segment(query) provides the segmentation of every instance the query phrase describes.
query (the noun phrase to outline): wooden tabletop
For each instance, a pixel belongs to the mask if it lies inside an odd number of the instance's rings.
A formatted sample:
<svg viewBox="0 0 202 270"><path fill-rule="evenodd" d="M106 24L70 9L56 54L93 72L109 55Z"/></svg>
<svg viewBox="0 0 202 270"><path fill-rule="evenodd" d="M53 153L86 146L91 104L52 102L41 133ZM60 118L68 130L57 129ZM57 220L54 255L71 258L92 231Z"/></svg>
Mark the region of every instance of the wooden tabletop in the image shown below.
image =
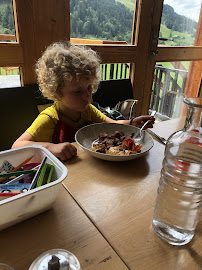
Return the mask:
<svg viewBox="0 0 202 270"><path fill-rule="evenodd" d="M67 250L76 255L81 264L82 270L113 270L117 269L124 270L128 269L116 253L80 208L64 187L62 186L55 203L51 209L43 213L25 221L15 225L0 232L0 263L4 263L10 265L16 270L28 270L30 265L39 255L48 250L58 248Z"/></svg>
<svg viewBox="0 0 202 270"><path fill-rule="evenodd" d="M202 220L200 219L194 238L188 245L180 247L170 245L161 240L154 232L152 226L152 218L162 163L164 155L165 146L155 141L154 146L146 155L135 160L124 162L112 162L100 160L91 156L78 147L78 157L65 163L69 172L68 176L65 180L64 183L75 199L111 245L117 253L131 270L143 270L147 269L152 270L176 270L183 269L193 270L202 269ZM162 136L166 138L175 131L183 127L184 121L176 119L155 124L154 130ZM113 268L118 270L121 268Z"/></svg>

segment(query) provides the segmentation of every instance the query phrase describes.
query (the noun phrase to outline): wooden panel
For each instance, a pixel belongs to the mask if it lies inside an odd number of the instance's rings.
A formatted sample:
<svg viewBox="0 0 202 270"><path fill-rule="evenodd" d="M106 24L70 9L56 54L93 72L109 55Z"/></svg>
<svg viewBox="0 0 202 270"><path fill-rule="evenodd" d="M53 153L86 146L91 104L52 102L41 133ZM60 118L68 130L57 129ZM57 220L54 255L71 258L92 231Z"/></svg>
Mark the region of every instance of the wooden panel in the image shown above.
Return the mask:
<svg viewBox="0 0 202 270"><path fill-rule="evenodd" d="M8 41L11 40L15 41L16 39L15 35L10 35L0 34L0 40Z"/></svg>
<svg viewBox="0 0 202 270"><path fill-rule="evenodd" d="M23 53L22 46L16 43L0 43L0 66L6 66L4 67L15 66L22 66L23 64Z"/></svg>
<svg viewBox="0 0 202 270"><path fill-rule="evenodd" d="M202 98L202 89L199 93L198 97ZM202 87L202 85L199 86Z"/></svg>
<svg viewBox="0 0 202 270"><path fill-rule="evenodd" d="M103 44L103 41L101 40L96 40L84 39L74 38L70 38L70 42L74 44Z"/></svg>
<svg viewBox="0 0 202 270"><path fill-rule="evenodd" d="M136 109L137 115L144 114L148 114L151 91L155 62L153 58L150 57L151 53L152 36L154 29L157 37L160 26L160 22L163 4L163 0L157 1L144 0L140 3L141 7L141 12L139 21L138 40L136 41L137 45L137 61L135 62L134 79L133 90L134 88L134 98L139 100L138 101ZM155 50L157 43L156 39L153 49Z"/></svg>
<svg viewBox="0 0 202 270"><path fill-rule="evenodd" d="M192 46L188 47L162 47L158 46L158 54L154 57L157 62L162 61L166 62L175 61L189 61L202 60L202 47L196 47Z"/></svg>
<svg viewBox="0 0 202 270"><path fill-rule="evenodd" d="M185 95L189 97L197 97L199 89L201 83L202 75L202 61L193 61L195 62L191 62L190 65L188 76L185 89Z"/></svg>
<svg viewBox="0 0 202 270"><path fill-rule="evenodd" d="M163 0L157 0L155 1L154 2L154 6L152 20L152 30L153 40L154 41L150 40L149 52L145 74L145 80L143 92L143 98L142 103L141 110L139 114L141 115L148 114L149 106L150 105L151 93L152 86L154 74L155 64L155 57L154 59L155 54L152 53L152 50L156 51L158 42L156 39L159 35L160 28L161 18L163 7ZM153 47L152 44L156 44Z"/></svg>
<svg viewBox="0 0 202 270"><path fill-rule="evenodd" d="M198 92L201 85L202 75L202 61L192 61L190 64L190 66L187 80L185 88L185 95L187 95L189 97L194 97L198 96ZM199 17L198 26L196 34L194 46L202 46L202 3L201 5L200 15ZM202 54L201 52L201 56L202 58Z"/></svg>
<svg viewBox="0 0 202 270"><path fill-rule="evenodd" d="M32 15L33 10L32 1L21 0L13 0L13 5L15 10L14 14L14 18L16 26L16 30L17 41L19 42L23 49L23 54L24 64L22 69L21 70L21 80L22 86L26 84L32 84L36 83L36 80L34 74L34 66L36 58L35 48L36 44L35 43L34 32L33 13Z"/></svg>
<svg viewBox="0 0 202 270"><path fill-rule="evenodd" d="M137 57L137 48L136 46L126 45L89 45L93 50L97 51L100 56L102 60L102 63L130 63L135 62L135 61Z"/></svg>
<svg viewBox="0 0 202 270"><path fill-rule="evenodd" d="M51 43L63 40L70 40L70 31L69 27L70 23L69 16L69 0L42 0L44 1L38 0L33 0L33 11L34 25L36 44L36 48L37 57L40 56L42 51L44 51L45 47Z"/></svg>
<svg viewBox="0 0 202 270"><path fill-rule="evenodd" d="M127 42L125 41L114 41L102 40L98 40L84 39L74 38L70 38L70 42L74 44L127 44Z"/></svg>
<svg viewBox="0 0 202 270"><path fill-rule="evenodd" d="M152 227L152 219L163 157L164 157L165 146L154 140L154 147L143 157L126 162L111 162L98 159L89 155L78 147L78 157L64 162L68 170L69 174L64 183L70 191L73 196L110 243L128 266L130 270L197 270L201 269L202 247L202 216L200 217L194 238L189 245L181 246L173 246L166 243L156 236ZM184 123L184 119L175 119L154 124L154 131L167 139L174 132L181 129ZM113 270L119 270L118 267Z"/></svg>
<svg viewBox="0 0 202 270"><path fill-rule="evenodd" d="M103 39L103 44L122 44L123 45L128 43L125 41L112 41L108 40L110 41L104 40Z"/></svg>
<svg viewBox="0 0 202 270"><path fill-rule="evenodd" d="M41 56L41 52L44 51L45 47L53 42L63 40L68 40L70 37L69 21L70 17L69 10L69 0L59 0L61 1L53 0L29 0L31 1L23 0L14 0L14 7L16 10L17 18L14 19L17 23L18 27L17 36L19 42L22 46L23 50L24 61L24 65L22 71L22 76L24 83L24 85L28 84L32 84L36 83L36 79L34 70L34 66L37 59Z"/></svg>

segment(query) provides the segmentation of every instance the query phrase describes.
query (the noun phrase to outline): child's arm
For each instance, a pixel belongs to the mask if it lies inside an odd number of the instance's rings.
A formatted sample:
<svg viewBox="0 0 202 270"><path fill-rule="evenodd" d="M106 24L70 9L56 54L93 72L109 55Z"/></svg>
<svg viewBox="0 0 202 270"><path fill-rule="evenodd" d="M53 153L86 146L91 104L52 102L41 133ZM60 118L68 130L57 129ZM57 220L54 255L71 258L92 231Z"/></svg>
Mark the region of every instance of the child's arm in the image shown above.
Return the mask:
<svg viewBox="0 0 202 270"><path fill-rule="evenodd" d="M64 161L65 160L77 155L77 151L76 147L72 144L67 142L63 143L56 144L48 142L40 142L36 141L34 137L27 132L24 132L14 143L12 146L12 148L14 148L32 145L40 145L46 148L53 154L57 157Z"/></svg>
<svg viewBox="0 0 202 270"><path fill-rule="evenodd" d="M132 120L114 120L108 117L106 117L105 122L112 123L114 123L127 124L125 125L130 124L139 128L141 128L144 123L148 120L150 120L146 126L145 129L148 128L152 128L155 121L155 118L152 116L146 115L142 115L144 116L140 116L135 118L131 121Z"/></svg>

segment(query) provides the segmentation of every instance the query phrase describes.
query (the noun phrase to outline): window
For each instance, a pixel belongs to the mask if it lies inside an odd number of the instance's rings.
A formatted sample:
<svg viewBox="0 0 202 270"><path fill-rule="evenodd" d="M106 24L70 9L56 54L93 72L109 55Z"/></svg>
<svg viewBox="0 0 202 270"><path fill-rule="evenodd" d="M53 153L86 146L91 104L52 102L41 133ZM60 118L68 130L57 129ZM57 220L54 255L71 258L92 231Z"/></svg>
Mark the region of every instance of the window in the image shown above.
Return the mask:
<svg viewBox="0 0 202 270"><path fill-rule="evenodd" d="M9 42L13 42L16 41L15 35L14 22L13 15L12 4L11 0L0 0L0 42L5 42L5 41Z"/></svg>
<svg viewBox="0 0 202 270"><path fill-rule="evenodd" d="M162 44L170 46L190 46L194 45L195 38L197 29L200 11L201 5L201 0L185 1L164 0L164 3L162 16L159 37L159 44Z"/></svg>
<svg viewBox="0 0 202 270"><path fill-rule="evenodd" d="M129 45L131 42L131 38L133 18L134 6L133 2L129 2L129 7L123 4L125 1L105 0L100 1L90 0L70 0L70 32L71 38L101 40L126 41Z"/></svg>

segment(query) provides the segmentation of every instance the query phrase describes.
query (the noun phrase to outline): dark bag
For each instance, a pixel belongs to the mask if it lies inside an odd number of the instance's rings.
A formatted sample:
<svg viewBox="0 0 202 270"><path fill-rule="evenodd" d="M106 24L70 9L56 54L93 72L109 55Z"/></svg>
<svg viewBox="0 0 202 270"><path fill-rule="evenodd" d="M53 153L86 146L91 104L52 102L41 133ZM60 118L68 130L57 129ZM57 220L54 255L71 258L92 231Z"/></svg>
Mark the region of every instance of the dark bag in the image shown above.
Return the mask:
<svg viewBox="0 0 202 270"><path fill-rule="evenodd" d="M110 107L105 107L105 108L101 106L96 102L93 102L93 105L104 114L108 117L114 120L123 120L125 119L123 115L118 111L113 109L110 109Z"/></svg>

